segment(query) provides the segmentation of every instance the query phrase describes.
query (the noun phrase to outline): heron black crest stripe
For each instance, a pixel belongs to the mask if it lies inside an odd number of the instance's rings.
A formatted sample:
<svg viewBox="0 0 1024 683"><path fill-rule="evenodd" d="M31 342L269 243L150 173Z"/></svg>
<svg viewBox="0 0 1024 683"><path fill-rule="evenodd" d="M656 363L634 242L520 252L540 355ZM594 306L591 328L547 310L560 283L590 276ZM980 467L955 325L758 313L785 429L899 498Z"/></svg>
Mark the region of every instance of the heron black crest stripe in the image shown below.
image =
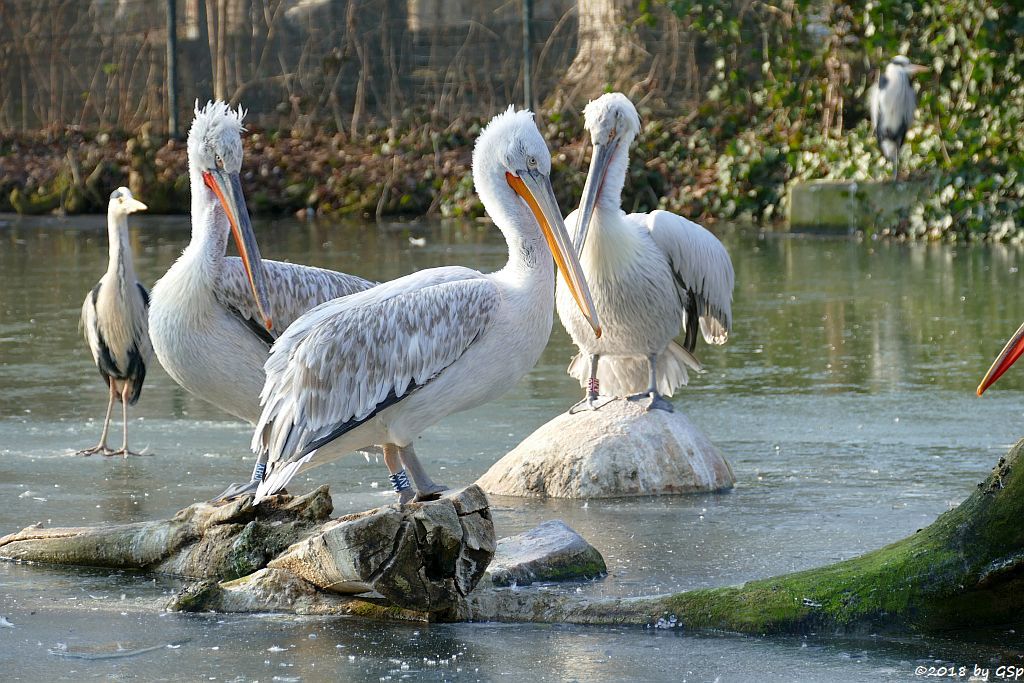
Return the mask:
<svg viewBox="0 0 1024 683"><path fill-rule="evenodd" d="M141 295L143 300L144 305L148 310L150 303L150 295L147 289L140 283L136 283Z"/></svg>

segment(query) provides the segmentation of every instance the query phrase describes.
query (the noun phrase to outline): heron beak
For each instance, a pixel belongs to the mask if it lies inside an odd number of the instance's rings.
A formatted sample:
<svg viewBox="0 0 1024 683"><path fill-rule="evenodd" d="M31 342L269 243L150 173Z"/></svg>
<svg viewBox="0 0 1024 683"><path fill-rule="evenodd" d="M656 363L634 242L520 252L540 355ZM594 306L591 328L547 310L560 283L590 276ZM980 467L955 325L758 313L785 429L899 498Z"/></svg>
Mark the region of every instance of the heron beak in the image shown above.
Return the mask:
<svg viewBox="0 0 1024 683"><path fill-rule="evenodd" d="M619 142L617 138L607 143L595 143L590 166L583 191L577 218L576 233L574 241L574 247L577 254L581 255L588 234L590 222L593 216L596 203L604 184L610 162Z"/></svg>
<svg viewBox="0 0 1024 683"><path fill-rule="evenodd" d="M920 73L927 72L931 71L930 67L922 65L912 63L907 66L907 70L913 75Z"/></svg>
<svg viewBox="0 0 1024 683"><path fill-rule="evenodd" d="M135 212L148 210L148 208L146 204L133 198L128 198L125 202L126 212L130 214Z"/></svg>
<svg viewBox="0 0 1024 683"><path fill-rule="evenodd" d="M1005 346L991 366L976 390L977 395L980 396L1005 373L1024 352L1024 323L1021 326Z"/></svg>
<svg viewBox="0 0 1024 683"><path fill-rule="evenodd" d="M557 266L564 278L577 304L599 339L601 335L601 327L593 300L576 253L572 247L572 241L566 228L548 176L537 171L521 171L519 176L506 172L506 178L509 185L526 203L534 215L546 239Z"/></svg>
<svg viewBox="0 0 1024 683"><path fill-rule="evenodd" d="M268 294L267 281L259 250L246 206L238 174L225 172L218 169L203 171L204 182L216 196L226 214L260 314L267 329L271 330L273 326L272 319L267 309Z"/></svg>

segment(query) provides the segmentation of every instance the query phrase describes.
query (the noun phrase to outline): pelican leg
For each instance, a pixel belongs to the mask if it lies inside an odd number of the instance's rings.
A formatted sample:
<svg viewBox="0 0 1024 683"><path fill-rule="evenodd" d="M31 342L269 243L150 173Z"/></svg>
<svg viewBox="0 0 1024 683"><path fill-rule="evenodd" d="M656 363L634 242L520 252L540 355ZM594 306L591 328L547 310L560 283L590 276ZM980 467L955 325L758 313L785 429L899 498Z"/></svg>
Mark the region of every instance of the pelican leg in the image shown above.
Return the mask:
<svg viewBox="0 0 1024 683"><path fill-rule="evenodd" d="M657 354L649 354L648 359L650 374L650 383L648 389L644 392L628 396L627 400L634 401L649 397L652 400L648 406L648 411L656 409L663 410L667 412L674 412L674 408L672 404L659 393L657 389L657 378L656 374Z"/></svg>
<svg viewBox="0 0 1024 683"><path fill-rule="evenodd" d="M250 495L254 495L259 485L263 480L266 471L267 455L263 453L258 459L254 466L250 481L243 483L232 483L221 493L209 501L211 503L217 503L229 501L239 497Z"/></svg>
<svg viewBox="0 0 1024 683"><path fill-rule="evenodd" d="M389 479L399 498L399 503L404 505L414 500L416 494L410 482L402 461L401 448L395 444L389 444L382 445L385 463L390 473Z"/></svg>
<svg viewBox="0 0 1024 683"><path fill-rule="evenodd" d="M129 455L142 455L142 453L131 451L128 446L128 404L127 400L129 391L129 385L126 381L122 386L120 395L122 404L123 430L123 444L120 450L110 452L109 455L122 455L126 460Z"/></svg>
<svg viewBox="0 0 1024 683"><path fill-rule="evenodd" d="M116 393L112 381L109 386L109 394L107 410L99 443L94 447L78 451L76 455L89 456L96 453L107 455L111 452L106 444L114 401Z"/></svg>
<svg viewBox="0 0 1024 683"><path fill-rule="evenodd" d="M614 397L601 397L599 393L600 389L599 382L597 376L600 354L593 354L590 359L590 375L588 381L587 388L583 400L573 405L569 410L569 414L573 414L585 410L596 410L610 402L615 401Z"/></svg>
<svg viewBox="0 0 1024 683"><path fill-rule="evenodd" d="M411 444L405 447L399 447L398 452L403 466L408 473L417 492L415 500L420 501L439 499L441 493L449 489L448 487L434 482L423 467Z"/></svg>

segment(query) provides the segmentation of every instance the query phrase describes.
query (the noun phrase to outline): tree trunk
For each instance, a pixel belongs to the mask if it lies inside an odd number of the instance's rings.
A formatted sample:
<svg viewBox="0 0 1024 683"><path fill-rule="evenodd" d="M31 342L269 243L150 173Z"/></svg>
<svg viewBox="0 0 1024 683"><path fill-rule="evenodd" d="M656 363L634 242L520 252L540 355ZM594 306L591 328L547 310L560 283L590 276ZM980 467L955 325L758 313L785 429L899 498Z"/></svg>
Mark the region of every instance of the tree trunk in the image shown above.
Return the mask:
<svg viewBox="0 0 1024 683"><path fill-rule="evenodd" d="M568 105L579 98L585 101L596 98L608 88L627 91L635 82L637 76L647 57L646 51L631 25L638 12L638 0L578 0L577 52L564 77L558 98Z"/></svg>
<svg viewBox="0 0 1024 683"><path fill-rule="evenodd" d="M388 506L331 521L332 503L326 486L302 497L275 496L253 508L249 497L218 506L200 502L183 510L170 520L94 527L44 529L36 525L0 539L0 558L56 564L139 569L210 581L188 590L174 603L181 610L196 605L198 592L210 599L211 589L226 581L257 574L275 576L278 584L303 586L299 591L353 593L376 591L401 609L429 612L450 609L467 595L481 578L495 550L494 532L485 496L476 485L448 494L436 501Z"/></svg>

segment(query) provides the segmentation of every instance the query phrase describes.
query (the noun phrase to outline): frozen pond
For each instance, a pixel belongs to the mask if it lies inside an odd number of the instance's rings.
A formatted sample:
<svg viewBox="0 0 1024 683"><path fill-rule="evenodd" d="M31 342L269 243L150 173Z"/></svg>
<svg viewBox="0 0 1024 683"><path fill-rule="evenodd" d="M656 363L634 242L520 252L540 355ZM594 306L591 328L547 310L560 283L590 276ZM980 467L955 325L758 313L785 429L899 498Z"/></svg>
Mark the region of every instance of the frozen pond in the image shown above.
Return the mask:
<svg viewBox="0 0 1024 683"><path fill-rule="evenodd" d="M607 501L492 500L499 536L517 533L547 519L561 518L591 541L608 561L609 577L569 589L595 595L639 595L734 583L845 559L909 535L964 498L1023 430L1024 370L1012 371L981 401L972 392L989 363L1024 316L1017 250L1009 248L871 244L721 229L737 270L734 338L724 347L697 347L707 371L673 400L724 451L739 481L731 494ZM0 565L0 617L0 667L5 680L77 679L214 680L672 680L676 681L915 680L914 667L946 662L964 665L1022 664L1024 639L1004 629L932 639L871 637L823 642L810 638L760 639L729 635L684 635L640 629L477 624L407 625L344 619L163 614L140 611L132 600L172 593L177 582L129 574ZM72 455L97 440L107 394L76 326L82 299L101 274L107 249L103 217L0 219L0 536L36 522L66 526L162 518L249 475L249 428L182 391L154 364L132 417L132 445L154 455L126 460ZM389 279L417 269L455 263L493 270L504 262L504 244L493 226L475 223L400 225L257 223L263 256L339 269L373 279ZM563 372L573 351L559 322L539 366L501 400L449 419L426 432L416 447L434 477L451 485L466 485L537 427L579 399L582 390ZM385 466L353 456L298 477L290 488L301 491L329 482L338 514L390 503ZM137 271L151 286L188 242L188 218L144 217L132 222ZM124 610L74 608L86 596L123 603ZM426 247L411 246L409 236L426 237Z"/></svg>

